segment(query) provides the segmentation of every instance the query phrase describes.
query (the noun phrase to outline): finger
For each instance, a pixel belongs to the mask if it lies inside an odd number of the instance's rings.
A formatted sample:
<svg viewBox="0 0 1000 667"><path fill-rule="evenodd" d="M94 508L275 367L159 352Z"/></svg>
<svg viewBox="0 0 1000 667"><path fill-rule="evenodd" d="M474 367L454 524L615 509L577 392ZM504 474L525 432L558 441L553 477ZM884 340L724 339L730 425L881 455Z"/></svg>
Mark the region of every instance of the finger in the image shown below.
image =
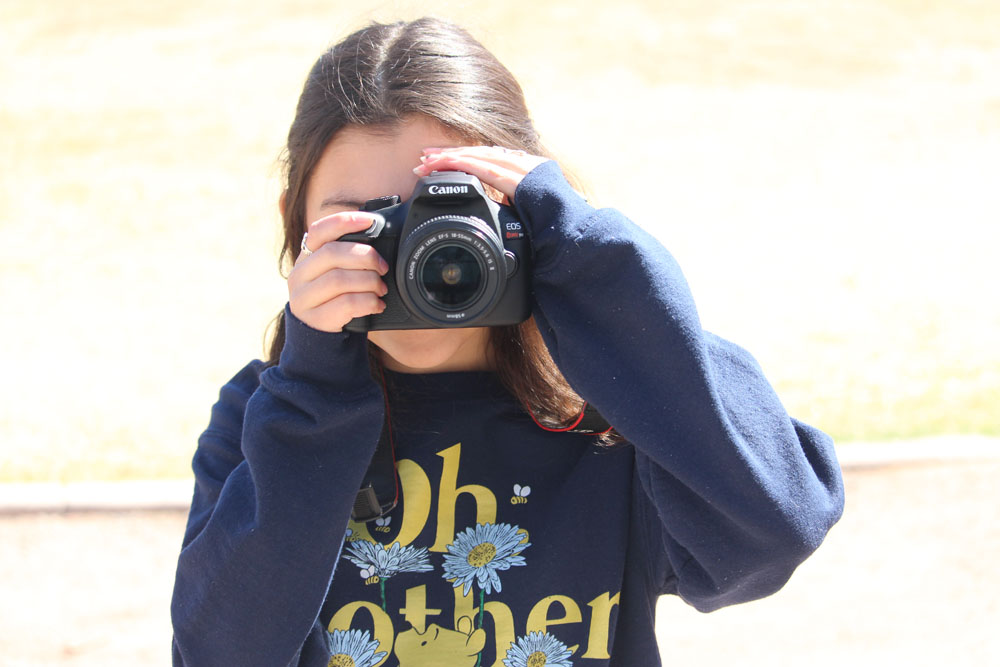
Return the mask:
<svg viewBox="0 0 1000 667"><path fill-rule="evenodd" d="M340 295L317 307L300 314L293 310L297 317L314 329L331 332L340 332L347 323L354 318L382 313L386 307L386 303L372 292L364 293L349 293Z"/></svg>
<svg viewBox="0 0 1000 667"><path fill-rule="evenodd" d="M371 245L351 242L332 241L325 244L310 255L296 262L288 278L290 285L303 284L314 280L323 274L333 269L368 270L385 276L389 269L388 264Z"/></svg>
<svg viewBox="0 0 1000 667"><path fill-rule="evenodd" d="M379 297L385 296L388 291L387 286L376 272L365 270L334 269L325 273L314 280L294 287L290 289L290 301L294 301L297 307L301 309L313 309L345 293L361 293L370 292Z"/></svg>
<svg viewBox="0 0 1000 667"><path fill-rule="evenodd" d="M493 146L469 146L465 147L438 149L425 149L421 159L422 164L413 171L419 176L427 176L431 171L458 170L473 174L502 193L508 199L513 199L514 191L525 175L549 158L529 154L520 150L511 150Z"/></svg>
<svg viewBox="0 0 1000 667"><path fill-rule="evenodd" d="M313 253L326 243L337 240L347 234L362 232L370 227L376 217L372 212L348 211L335 213L318 219L310 223L307 230L308 234L306 245Z"/></svg>
<svg viewBox="0 0 1000 667"><path fill-rule="evenodd" d="M421 161L425 162L438 156L447 156L455 159L472 158L482 159L512 170L526 173L548 158L532 155L522 150L514 150L496 146L469 146L464 147L438 149L434 148L428 148L423 150Z"/></svg>
<svg viewBox="0 0 1000 667"><path fill-rule="evenodd" d="M427 176L433 171L446 171L450 170L461 171L474 175L484 183L493 187L512 200L514 192L527 172L516 168L490 160L471 156L449 153L440 153L429 157L413 172L420 176Z"/></svg>
<svg viewBox="0 0 1000 667"><path fill-rule="evenodd" d="M422 149L422 154L447 153L466 153L475 155L506 154L527 155L526 151L519 149L511 149L496 145L491 146L487 145L477 144L475 145L459 146L439 148L435 147L429 147Z"/></svg>

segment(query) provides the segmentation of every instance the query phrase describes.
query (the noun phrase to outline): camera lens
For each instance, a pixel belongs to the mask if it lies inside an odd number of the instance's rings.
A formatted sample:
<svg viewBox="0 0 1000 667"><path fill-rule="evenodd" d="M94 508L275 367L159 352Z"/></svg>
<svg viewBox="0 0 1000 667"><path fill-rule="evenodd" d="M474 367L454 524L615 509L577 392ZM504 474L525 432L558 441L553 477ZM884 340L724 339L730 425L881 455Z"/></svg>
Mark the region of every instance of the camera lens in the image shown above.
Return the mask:
<svg viewBox="0 0 1000 667"><path fill-rule="evenodd" d="M483 287L483 270L479 260L468 248L458 245L446 245L437 247L427 255L420 272L420 287L427 300L438 307L449 310L456 310L466 307L476 299Z"/></svg>
<svg viewBox="0 0 1000 667"><path fill-rule="evenodd" d="M492 310L502 296L505 279L504 248L495 231L481 219L473 216L443 215L424 221L400 241L396 264L397 282L400 287L400 298L408 310L434 327L473 326Z"/></svg>

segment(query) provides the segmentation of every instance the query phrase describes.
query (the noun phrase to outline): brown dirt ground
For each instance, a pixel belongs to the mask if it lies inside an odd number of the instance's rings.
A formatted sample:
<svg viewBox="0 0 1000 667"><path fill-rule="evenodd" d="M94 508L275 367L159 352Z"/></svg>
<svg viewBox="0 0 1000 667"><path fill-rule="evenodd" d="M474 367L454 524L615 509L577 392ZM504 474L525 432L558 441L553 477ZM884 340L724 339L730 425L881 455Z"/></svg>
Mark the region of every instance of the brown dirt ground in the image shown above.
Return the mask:
<svg viewBox="0 0 1000 667"><path fill-rule="evenodd" d="M924 664L982 665L999 663L1000 645L994 629L1000 626L1000 571L995 565L1000 549L1000 460L851 470L846 475L848 505L845 516L816 555L803 565L783 591L768 599L702 616L674 598L661 601L658 627L665 664L701 665L728 664L759 665L792 664L807 659L811 665ZM168 611L175 559L185 517L179 512L32 514L0 517L3 548L0 552L0 663L3 667L57 665L75 667L135 664L168 666L170 629Z"/></svg>

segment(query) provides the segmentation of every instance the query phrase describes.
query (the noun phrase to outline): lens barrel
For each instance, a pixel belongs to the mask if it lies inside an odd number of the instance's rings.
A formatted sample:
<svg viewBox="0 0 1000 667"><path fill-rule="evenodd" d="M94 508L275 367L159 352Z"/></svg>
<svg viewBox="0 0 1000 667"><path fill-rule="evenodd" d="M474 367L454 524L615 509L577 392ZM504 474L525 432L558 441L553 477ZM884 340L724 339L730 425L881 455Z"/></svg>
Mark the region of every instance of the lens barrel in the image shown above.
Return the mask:
<svg viewBox="0 0 1000 667"><path fill-rule="evenodd" d="M438 326L468 326L491 311L502 295L502 288L506 279L503 246L493 230L482 220L476 217L445 215L426 220L401 242L397 259L397 284L401 286L400 295L411 310Z"/></svg>

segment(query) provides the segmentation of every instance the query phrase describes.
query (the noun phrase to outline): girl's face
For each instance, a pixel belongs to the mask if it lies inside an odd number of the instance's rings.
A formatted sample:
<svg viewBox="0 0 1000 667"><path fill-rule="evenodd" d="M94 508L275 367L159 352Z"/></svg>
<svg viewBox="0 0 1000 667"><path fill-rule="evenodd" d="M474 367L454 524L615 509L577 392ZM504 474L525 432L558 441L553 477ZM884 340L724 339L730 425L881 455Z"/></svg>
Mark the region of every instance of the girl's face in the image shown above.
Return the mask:
<svg viewBox="0 0 1000 667"><path fill-rule="evenodd" d="M368 199L397 194L405 198L411 194L418 178L412 170L419 165L423 148L431 147L445 148L462 146L467 143L448 134L443 126L428 118L414 117L389 132L376 132L357 126L347 126L327 145L311 176L306 193L306 223L337 212L358 210ZM371 331L367 338L381 350L383 364L391 370L420 373L489 369L489 330L485 328Z"/></svg>

